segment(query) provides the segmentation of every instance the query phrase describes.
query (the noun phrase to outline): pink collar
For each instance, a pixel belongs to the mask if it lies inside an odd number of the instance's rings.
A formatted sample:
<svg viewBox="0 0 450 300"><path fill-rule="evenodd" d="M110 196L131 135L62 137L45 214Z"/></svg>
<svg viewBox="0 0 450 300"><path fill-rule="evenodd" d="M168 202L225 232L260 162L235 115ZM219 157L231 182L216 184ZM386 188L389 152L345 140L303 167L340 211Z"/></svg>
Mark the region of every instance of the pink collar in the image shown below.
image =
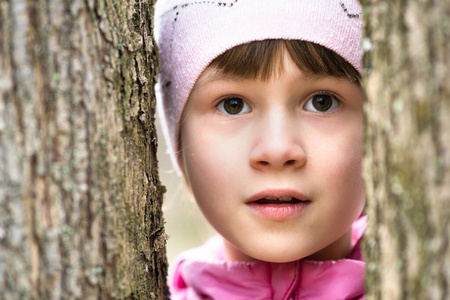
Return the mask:
<svg viewBox="0 0 450 300"><path fill-rule="evenodd" d="M352 242L354 247L349 259L343 259L335 261L326 261L320 262L303 260L282 264L262 262L227 262L223 260L223 243L220 237L214 237L201 247L189 250L182 254L170 276L169 285L172 295L172 299L291 299L362 299L364 294L364 272L365 264L361 259L360 241L366 226L366 216L357 220L353 225L353 233Z"/></svg>

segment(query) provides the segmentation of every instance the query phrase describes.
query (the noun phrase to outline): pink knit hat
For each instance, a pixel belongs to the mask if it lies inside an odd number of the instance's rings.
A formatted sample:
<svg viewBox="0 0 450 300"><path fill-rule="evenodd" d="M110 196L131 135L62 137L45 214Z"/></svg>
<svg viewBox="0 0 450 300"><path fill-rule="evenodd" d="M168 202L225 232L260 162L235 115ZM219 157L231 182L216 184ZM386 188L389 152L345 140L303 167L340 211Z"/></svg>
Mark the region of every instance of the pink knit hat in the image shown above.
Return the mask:
<svg viewBox="0 0 450 300"><path fill-rule="evenodd" d="M362 71L361 58L362 11L358 0L246 0L200 1L178 0L158 0L155 6L155 34L159 50L161 70L157 91L159 100L164 110L163 125L170 152L175 166L179 135L179 120L189 95L197 79L208 65L221 54L235 46L253 41L269 39L303 40L313 42L333 50L349 62L360 72Z"/></svg>

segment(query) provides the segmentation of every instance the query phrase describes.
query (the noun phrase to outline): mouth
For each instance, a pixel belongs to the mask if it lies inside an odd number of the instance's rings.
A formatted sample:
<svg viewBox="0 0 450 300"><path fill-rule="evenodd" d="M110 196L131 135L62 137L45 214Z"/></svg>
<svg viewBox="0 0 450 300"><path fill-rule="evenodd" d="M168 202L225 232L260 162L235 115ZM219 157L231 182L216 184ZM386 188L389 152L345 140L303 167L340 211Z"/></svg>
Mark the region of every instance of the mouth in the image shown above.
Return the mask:
<svg viewBox="0 0 450 300"><path fill-rule="evenodd" d="M257 215L266 219L281 221L289 219L299 215L311 204L311 200L302 194L292 190L266 190L251 197L247 203L248 207Z"/></svg>
<svg viewBox="0 0 450 300"><path fill-rule="evenodd" d="M254 201L254 203L261 204L261 205L268 204L295 204L303 202L307 202L305 201L303 201L291 196L279 197L281 198L271 197L270 196Z"/></svg>

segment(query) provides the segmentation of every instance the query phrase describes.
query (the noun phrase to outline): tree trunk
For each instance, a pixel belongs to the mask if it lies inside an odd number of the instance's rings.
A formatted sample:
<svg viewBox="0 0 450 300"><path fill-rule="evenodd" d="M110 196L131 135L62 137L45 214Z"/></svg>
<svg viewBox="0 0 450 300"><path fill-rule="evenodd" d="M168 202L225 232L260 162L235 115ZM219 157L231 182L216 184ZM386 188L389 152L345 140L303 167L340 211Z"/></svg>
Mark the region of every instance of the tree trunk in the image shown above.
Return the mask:
<svg viewBox="0 0 450 300"><path fill-rule="evenodd" d="M450 251L449 247L450 229L450 93L450 2L426 0L405 1L365 0L365 10L365 63L368 73L365 80L367 99L365 176L367 187L367 212L369 216L369 225L366 241L367 279L368 299L450 299Z"/></svg>
<svg viewBox="0 0 450 300"><path fill-rule="evenodd" d="M161 204L163 188L160 184L157 169L154 117L155 106L153 86L157 69L155 44L152 37L153 0L32 0L0 0L0 281L1 299L161 299L167 297L165 242Z"/></svg>

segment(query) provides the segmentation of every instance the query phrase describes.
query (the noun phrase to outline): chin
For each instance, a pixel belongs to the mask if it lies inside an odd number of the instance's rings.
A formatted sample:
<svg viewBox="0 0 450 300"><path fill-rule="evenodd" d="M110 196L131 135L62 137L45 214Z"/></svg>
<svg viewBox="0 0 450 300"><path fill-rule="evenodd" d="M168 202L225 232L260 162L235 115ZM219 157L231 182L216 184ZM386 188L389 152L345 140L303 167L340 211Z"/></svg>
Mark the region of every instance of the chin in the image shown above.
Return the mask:
<svg viewBox="0 0 450 300"><path fill-rule="evenodd" d="M299 260L304 258L308 256L313 253L305 253L293 252L292 249L272 249L275 251L266 252L268 251L252 253L254 254L252 255L248 255L250 256L256 259L256 260L263 261L274 263L286 263Z"/></svg>

